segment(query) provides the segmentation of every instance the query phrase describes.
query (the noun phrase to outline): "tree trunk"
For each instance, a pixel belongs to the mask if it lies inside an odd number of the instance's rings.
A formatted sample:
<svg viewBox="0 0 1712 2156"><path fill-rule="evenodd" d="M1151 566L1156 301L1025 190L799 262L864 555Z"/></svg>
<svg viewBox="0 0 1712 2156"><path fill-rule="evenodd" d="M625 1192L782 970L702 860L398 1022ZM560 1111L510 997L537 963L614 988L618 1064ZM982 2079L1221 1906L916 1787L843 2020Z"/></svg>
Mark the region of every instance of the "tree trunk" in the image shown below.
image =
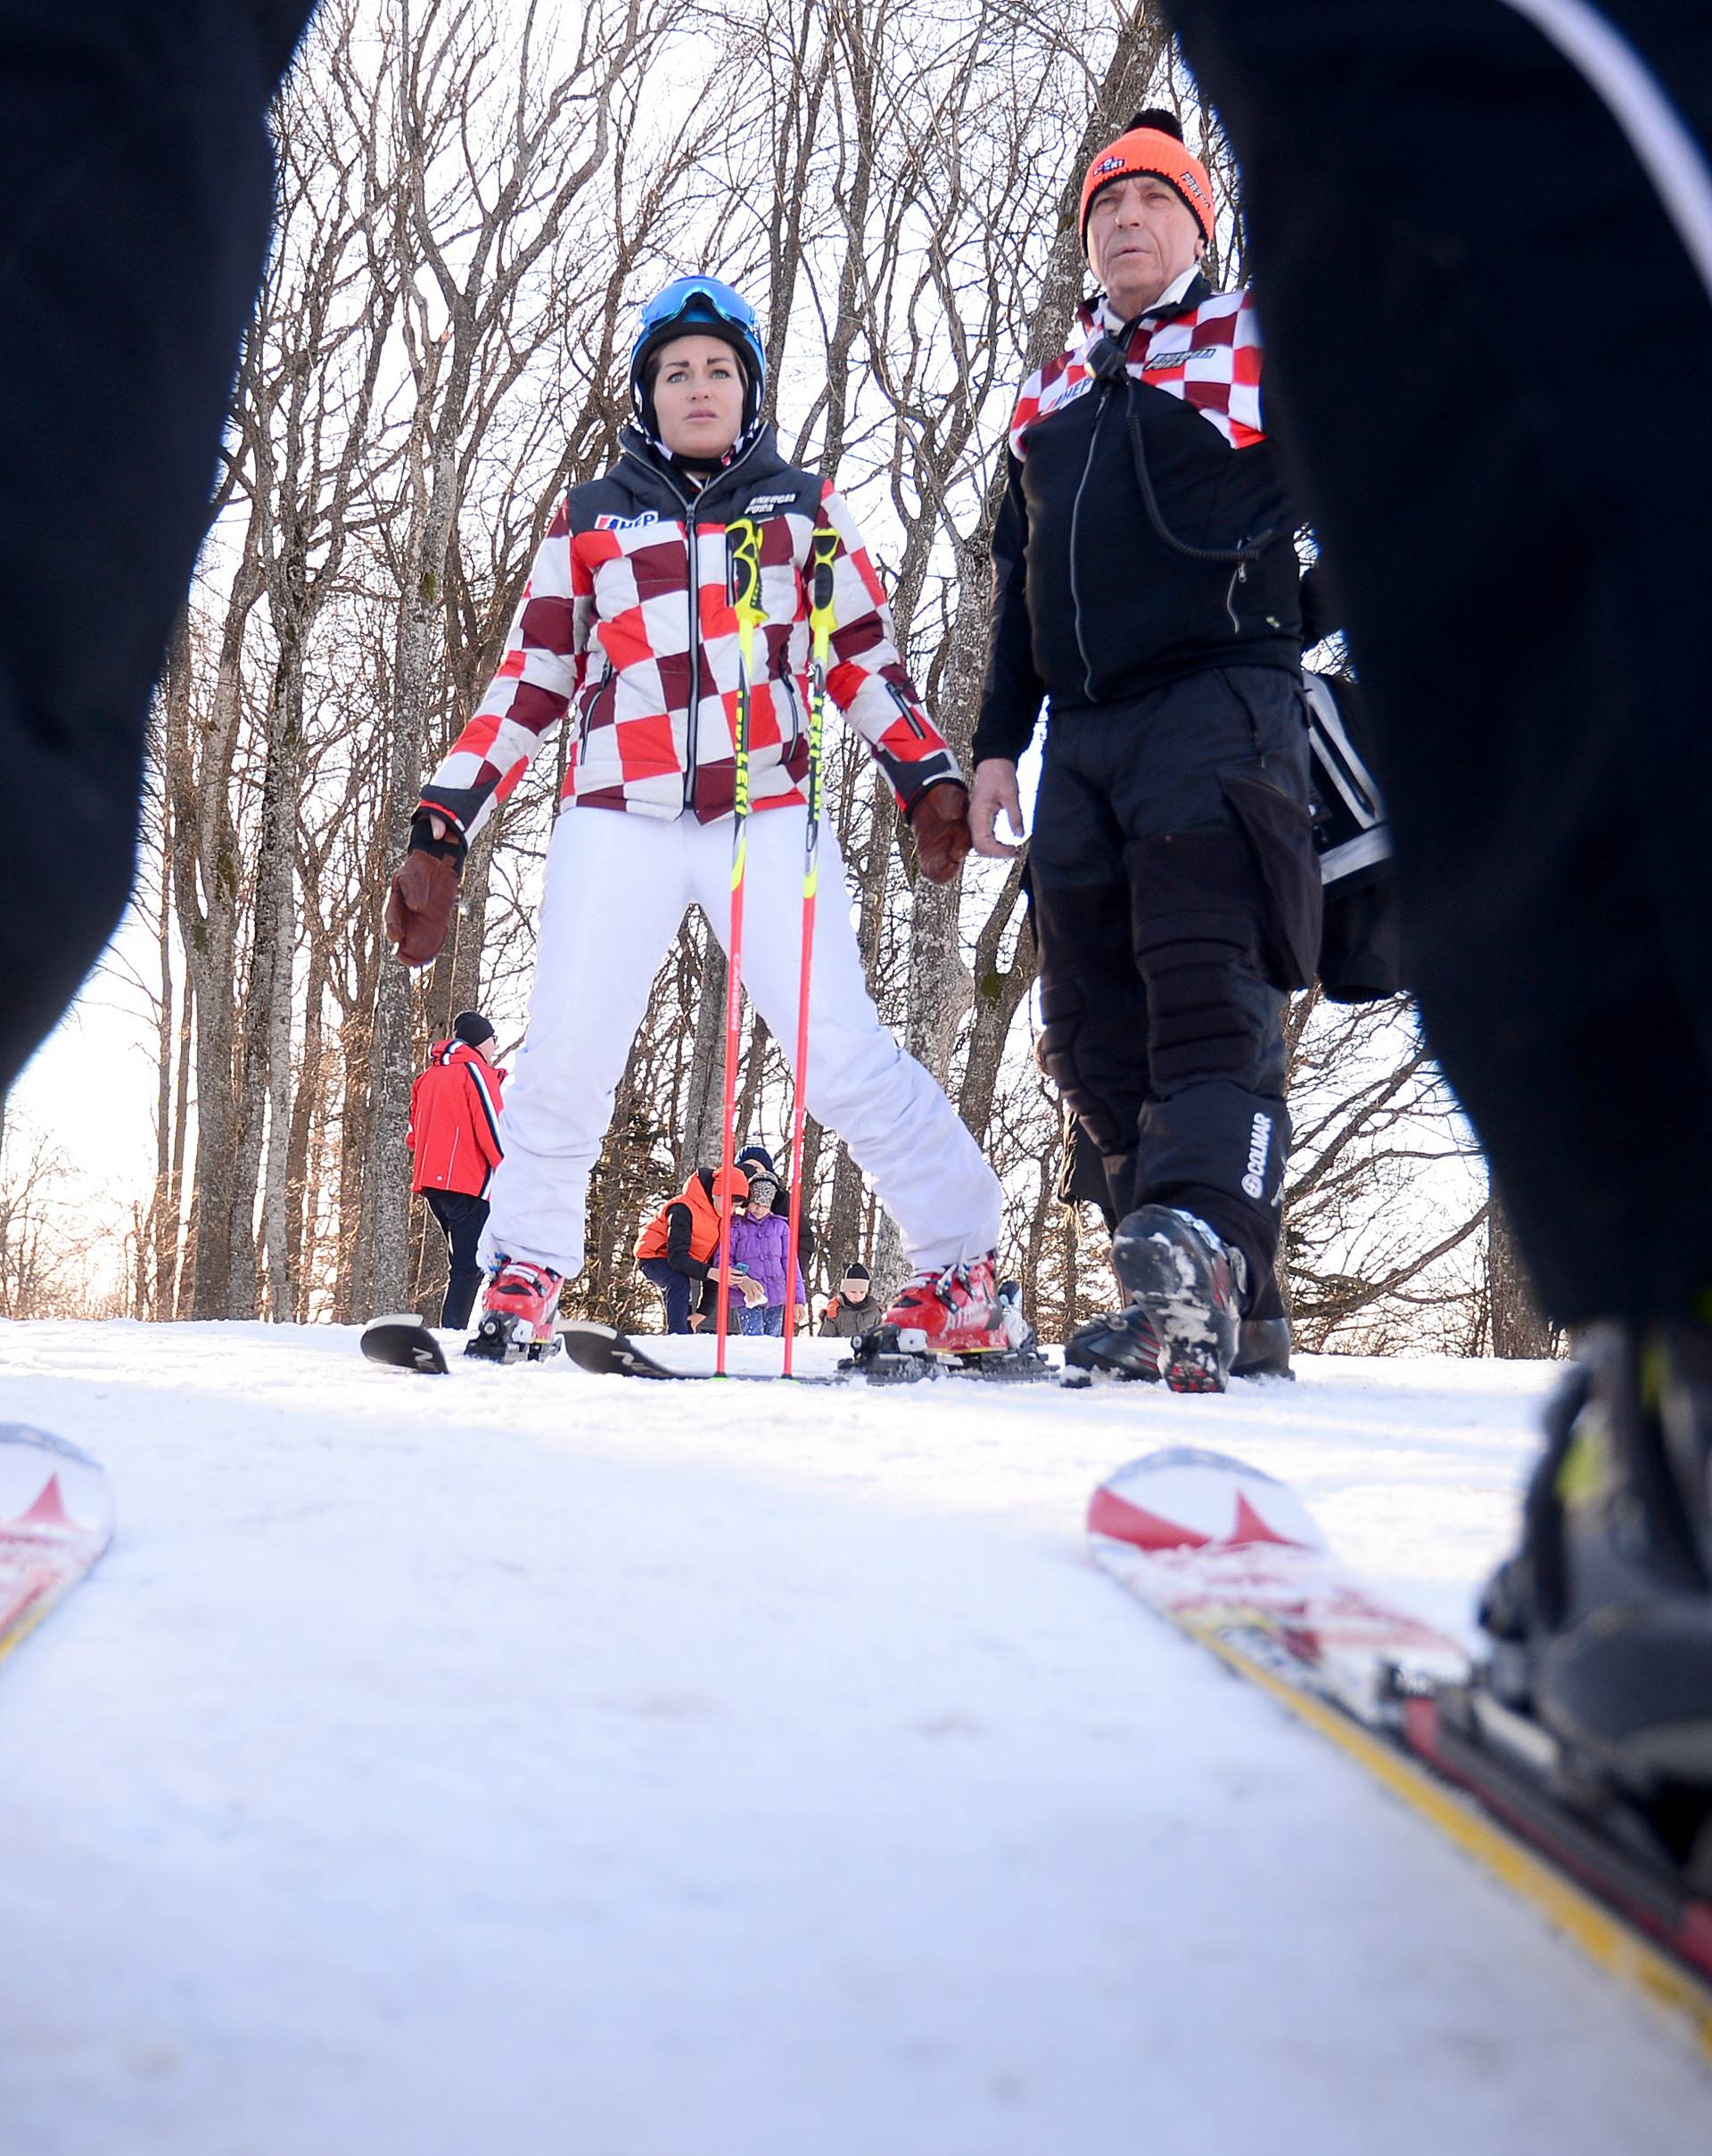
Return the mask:
<svg viewBox="0 0 1712 2156"><path fill-rule="evenodd" d="M173 1173L175 1137L172 1084L177 1030L175 1022L175 988L171 959L170 876L171 873L170 799L162 800L161 883L157 936L160 985L157 1027L156 1117L156 1179L150 1218L153 1284L147 1296L151 1313L159 1320L170 1316L177 1236L179 1196ZM148 1270L139 1256L139 1283ZM142 1316L144 1296L140 1287L138 1313Z"/></svg>
<svg viewBox="0 0 1712 2156"><path fill-rule="evenodd" d="M300 1284L295 1299L300 1317L304 1314L309 1275L305 1261L312 1262L309 1225L313 1205L313 1137L327 1081L323 1059L324 1002L326 992L325 952L317 945L311 949L306 988L306 1008L301 1068L290 1117L285 1176L288 1207L285 1261L289 1279Z"/></svg>
<svg viewBox="0 0 1712 2156"><path fill-rule="evenodd" d="M903 1248L898 1225L888 1210L876 1203L877 1220L870 1263L877 1310L885 1311L891 1304L910 1273L910 1261Z"/></svg>
<svg viewBox="0 0 1712 2156"><path fill-rule="evenodd" d="M170 1240L157 1249L157 1318L182 1319L187 1316L186 1292L193 1267L193 1218L180 1224L188 1124L189 1082L193 1046L193 1007L190 981L186 975L181 1000L172 1119L172 1145L165 1217L170 1228Z"/></svg>
<svg viewBox="0 0 1712 2156"><path fill-rule="evenodd" d="M1541 1309L1506 1214L1494 1189L1487 1217L1487 1271L1492 1354L1501 1360L1549 1359L1554 1352L1555 1331Z"/></svg>
<svg viewBox="0 0 1712 2156"><path fill-rule="evenodd" d="M749 1040L736 1114L736 1140L734 1151L751 1142L760 1142L754 1128L757 1103L772 1038L764 1020L752 1010Z"/></svg>
<svg viewBox="0 0 1712 2156"><path fill-rule="evenodd" d="M301 740L301 654L289 643L276 669L268 717L254 902L249 994L246 1001L236 1128L237 1140L229 1202L227 1316L250 1320L258 1314L259 1288L254 1223L265 1128L271 1123L270 1172L264 1221L270 1260L270 1313L276 1323L291 1318L293 1302L287 1266L284 1180L288 1143L296 829Z"/></svg>
<svg viewBox="0 0 1712 2156"><path fill-rule="evenodd" d="M1018 935L1009 967L1001 966L1000 945L1021 896L1023 860L1014 862L999 897L977 938L973 975L973 1020L966 1065L958 1103L959 1115L979 1145L986 1146L1001 1065L1015 1014L1025 998L1037 973L1033 937L1025 931Z"/></svg>
<svg viewBox="0 0 1712 2156"><path fill-rule="evenodd" d="M364 1166L360 1306L366 1314L404 1307L409 1271L407 1120L416 1060L409 975L397 961L383 961L378 982L369 1059L368 1137ZM432 674L440 624L441 584L456 504L456 425L462 397L449 393L434 448L432 487L416 543L406 556L410 565L397 641L384 819L387 860L401 860L408 843L410 822L421 792Z"/></svg>
<svg viewBox="0 0 1712 2156"><path fill-rule="evenodd" d="M805 1115L800 1176L800 1222L809 1226L813 1237L813 1255L809 1264L803 1267L805 1292L812 1293L818 1284L830 1290L834 1283L825 1235L813 1221L812 1207L825 1128L812 1116ZM780 1162L781 1173L790 1178L789 1151Z"/></svg>
<svg viewBox="0 0 1712 2156"><path fill-rule="evenodd" d="M236 934L243 882L237 837L227 810L226 792L240 700L239 664L244 625L260 584L251 556L246 555L228 612L202 753L198 757L190 745L190 656L188 633L182 627L169 654L166 696L173 805L174 900L196 1009L195 1040L197 1137L193 1200L196 1221L193 1314L201 1321L227 1315L229 1236L235 1140L235 1049ZM198 885L206 895L206 910L197 905Z"/></svg>
<svg viewBox="0 0 1712 2156"><path fill-rule="evenodd" d="M364 1152L366 1124L367 1073L371 1017L366 1002L348 1013L340 1029L341 1062L345 1078L341 1128L338 1211L340 1246L333 1315L335 1323L353 1323L367 1292L367 1272L365 1255Z"/></svg>
<svg viewBox="0 0 1712 2156"><path fill-rule="evenodd" d="M697 1166L714 1164L721 1136L724 1032L727 960L711 926L704 920L700 939L700 961L694 1036L685 1115L676 1166L679 1188Z"/></svg>
<svg viewBox="0 0 1712 2156"><path fill-rule="evenodd" d="M851 1260L862 1255L863 1184L860 1170L843 1140L837 1145L825 1236L825 1250L829 1276L835 1281Z"/></svg>

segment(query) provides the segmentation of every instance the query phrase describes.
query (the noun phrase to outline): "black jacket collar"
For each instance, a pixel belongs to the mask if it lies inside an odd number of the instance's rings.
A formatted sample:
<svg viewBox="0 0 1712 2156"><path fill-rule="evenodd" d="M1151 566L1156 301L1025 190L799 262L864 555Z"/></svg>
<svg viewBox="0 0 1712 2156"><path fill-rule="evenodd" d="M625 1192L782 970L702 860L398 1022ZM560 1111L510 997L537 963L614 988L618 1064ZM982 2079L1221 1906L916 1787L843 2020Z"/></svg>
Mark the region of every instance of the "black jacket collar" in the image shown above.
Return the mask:
<svg viewBox="0 0 1712 2156"><path fill-rule="evenodd" d="M651 477L667 486L679 499L699 506L719 499L729 489L742 489L786 468L777 447L776 431L770 422L759 427L746 447L739 445L730 463L712 476L697 494L691 491L683 474L644 432L627 424L619 435L621 458L640 465Z"/></svg>

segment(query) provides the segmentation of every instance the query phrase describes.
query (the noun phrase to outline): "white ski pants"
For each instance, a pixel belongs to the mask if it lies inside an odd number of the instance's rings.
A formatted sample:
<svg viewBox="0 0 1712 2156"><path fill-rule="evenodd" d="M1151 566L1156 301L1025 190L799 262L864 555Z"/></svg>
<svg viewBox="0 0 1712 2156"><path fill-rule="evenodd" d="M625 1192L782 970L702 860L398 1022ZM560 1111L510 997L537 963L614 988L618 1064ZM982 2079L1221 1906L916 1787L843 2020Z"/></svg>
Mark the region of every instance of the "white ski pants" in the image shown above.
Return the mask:
<svg viewBox="0 0 1712 2156"><path fill-rule="evenodd" d="M699 901L723 946L729 934L731 821L663 820L588 806L561 811L550 842L526 1041L506 1094L500 1130L506 1156L495 1177L482 1256L522 1256L574 1277L583 1263L587 1181L611 1120L615 1090L657 972L691 901ZM823 818L810 1018L809 1111L844 1138L895 1220L913 1264L939 1267L980 1255L998 1245L1003 1201L999 1182L942 1091L881 1023L866 989L836 837ZM742 972L745 991L794 1065L797 1025L804 810L794 804L753 814L748 827Z"/></svg>

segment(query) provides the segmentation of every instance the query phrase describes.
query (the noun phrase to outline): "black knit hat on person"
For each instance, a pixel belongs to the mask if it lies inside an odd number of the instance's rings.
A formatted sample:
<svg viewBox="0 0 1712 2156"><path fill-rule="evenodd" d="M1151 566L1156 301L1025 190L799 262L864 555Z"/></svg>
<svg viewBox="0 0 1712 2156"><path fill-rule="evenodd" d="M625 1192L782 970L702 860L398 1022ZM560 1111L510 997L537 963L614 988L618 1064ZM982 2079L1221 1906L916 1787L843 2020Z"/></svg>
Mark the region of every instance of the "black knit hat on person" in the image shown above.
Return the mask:
<svg viewBox="0 0 1712 2156"><path fill-rule="evenodd" d="M471 1047L477 1047L495 1038L495 1029L484 1016L473 1009L459 1014L454 1020L452 1029L453 1037Z"/></svg>
<svg viewBox="0 0 1712 2156"><path fill-rule="evenodd" d="M869 1269L860 1261L852 1261L843 1269L841 1278L847 1279L851 1278L871 1279Z"/></svg>
<svg viewBox="0 0 1712 2156"><path fill-rule="evenodd" d="M766 1174L777 1180L778 1173L774 1159L765 1148L758 1144L752 1144L744 1148L736 1156L736 1164L740 1167L750 1162L756 1163Z"/></svg>

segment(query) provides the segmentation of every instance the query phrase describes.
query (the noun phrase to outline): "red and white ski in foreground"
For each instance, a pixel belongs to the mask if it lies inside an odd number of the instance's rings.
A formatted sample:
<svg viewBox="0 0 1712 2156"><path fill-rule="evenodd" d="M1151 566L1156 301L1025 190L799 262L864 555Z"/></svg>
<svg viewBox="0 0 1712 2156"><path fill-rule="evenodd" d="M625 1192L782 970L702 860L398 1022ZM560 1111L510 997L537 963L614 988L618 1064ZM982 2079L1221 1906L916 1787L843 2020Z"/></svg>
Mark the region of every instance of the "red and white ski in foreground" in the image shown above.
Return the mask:
<svg viewBox="0 0 1712 2156"><path fill-rule="evenodd" d="M1544 1731L1491 1699L1463 1648L1379 1596L1338 1562L1307 1510L1285 1485L1235 1460L1207 1452L1177 1448L1140 1458L1108 1478L1093 1495L1087 1520L1092 1557L1150 1609L1318 1731L1579 1945L1597 1963L1667 2008L1712 2060L1712 1887L1704 1845L1687 1861L1609 1795L1585 1786Z"/></svg>
<svg viewBox="0 0 1712 2156"><path fill-rule="evenodd" d="M0 1658L4 1658L86 1576L112 1538L115 1514L105 1471L92 1458L63 1440L22 1425L0 1424Z"/></svg>

